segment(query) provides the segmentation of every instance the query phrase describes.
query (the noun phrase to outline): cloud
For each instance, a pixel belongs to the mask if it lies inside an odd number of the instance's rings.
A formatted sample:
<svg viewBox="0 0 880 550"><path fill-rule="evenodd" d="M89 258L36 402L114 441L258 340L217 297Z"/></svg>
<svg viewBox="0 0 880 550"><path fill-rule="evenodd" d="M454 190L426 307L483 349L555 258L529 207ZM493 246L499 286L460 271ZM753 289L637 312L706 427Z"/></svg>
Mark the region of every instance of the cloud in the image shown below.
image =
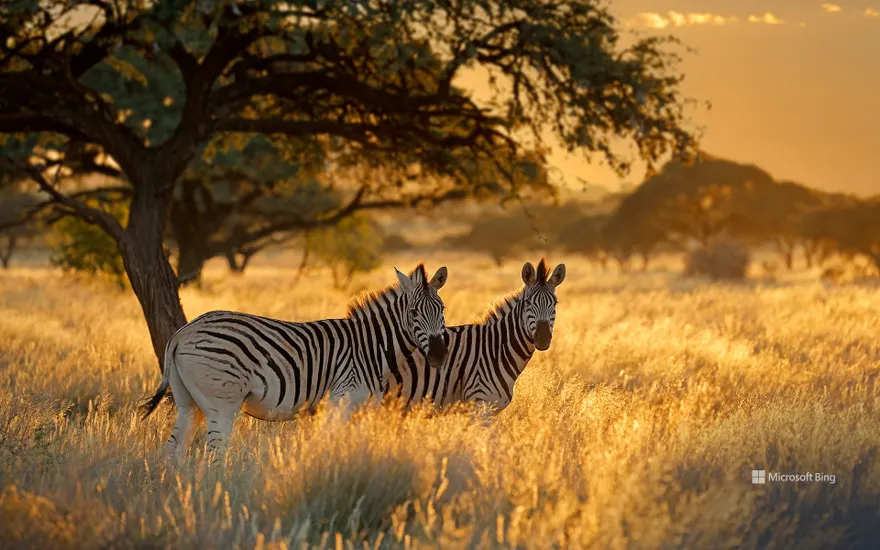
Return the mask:
<svg viewBox="0 0 880 550"><path fill-rule="evenodd" d="M841 6L836 4L830 3L824 3L820 6L825 12L830 13L838 13L842 11Z"/></svg>
<svg viewBox="0 0 880 550"><path fill-rule="evenodd" d="M875 18L880 17L880 12L872 8L867 8L864 13L865 16Z"/></svg>
<svg viewBox="0 0 880 550"><path fill-rule="evenodd" d="M721 15L709 13L685 13L674 11L669 11L665 15L657 12L647 12L638 14L638 20L632 23L635 26L642 26L657 29L664 29L670 27L679 27L689 25L724 25L736 22L736 17L726 17Z"/></svg>
<svg viewBox="0 0 880 550"><path fill-rule="evenodd" d="M777 25L785 23L770 12L767 12L762 15L758 16L754 15L750 15L747 20L752 23L761 23L771 25Z"/></svg>

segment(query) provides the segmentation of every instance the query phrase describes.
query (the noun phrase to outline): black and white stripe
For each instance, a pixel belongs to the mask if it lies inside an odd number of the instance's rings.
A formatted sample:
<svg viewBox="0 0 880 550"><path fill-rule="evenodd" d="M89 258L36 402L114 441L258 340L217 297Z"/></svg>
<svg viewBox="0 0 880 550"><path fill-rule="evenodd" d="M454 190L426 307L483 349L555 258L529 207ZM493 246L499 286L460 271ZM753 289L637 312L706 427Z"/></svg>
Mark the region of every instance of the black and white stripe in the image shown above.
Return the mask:
<svg viewBox="0 0 880 550"><path fill-rule="evenodd" d="M181 328L167 343L162 385L143 407L146 416L152 412L170 386L178 411L178 419L166 446L168 453L184 454L204 416L208 425L208 451L218 458L224 454L235 419L240 410L263 420L288 420L303 411L313 411L325 397L335 398L346 397L357 403L379 394L382 372L403 361L416 350L436 365L442 364L446 356L444 306L437 292L446 283L447 269L441 267L431 280L427 279L423 265L419 265L409 277L396 270L398 284L378 292L368 294L353 302L346 318L295 323L235 312L215 311L204 314Z"/></svg>
<svg viewBox="0 0 880 550"><path fill-rule="evenodd" d="M555 289L564 279L566 273L564 263L557 266L549 277L545 262L542 258L536 271L532 264L527 262L522 268L523 289L499 301L479 323L447 327L448 353L446 361L440 369L432 368L418 352L413 353L404 364L390 365L384 377L383 392L388 400L398 399L406 409L422 401L429 401L439 408L461 402L477 402L489 404L497 412L507 407L512 400L515 382L531 359L535 350L547 350L551 342L555 320L557 301Z"/></svg>

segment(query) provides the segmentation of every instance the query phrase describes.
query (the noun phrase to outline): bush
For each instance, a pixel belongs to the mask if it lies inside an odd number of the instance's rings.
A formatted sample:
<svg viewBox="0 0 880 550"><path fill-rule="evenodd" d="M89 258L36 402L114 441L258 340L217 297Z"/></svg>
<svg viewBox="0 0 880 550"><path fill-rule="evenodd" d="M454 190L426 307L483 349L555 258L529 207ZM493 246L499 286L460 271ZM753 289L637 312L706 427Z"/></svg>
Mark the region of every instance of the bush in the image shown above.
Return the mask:
<svg viewBox="0 0 880 550"><path fill-rule="evenodd" d="M64 270L106 276L123 288L125 287L126 275L122 259L115 241L101 229L78 218L66 217L54 224L53 254L50 262ZM104 209L123 224L128 212L121 204L113 207Z"/></svg>
<svg viewBox="0 0 880 550"><path fill-rule="evenodd" d="M691 250L685 258L685 276L707 276L715 280L721 279L740 280L745 279L750 261L749 251L740 244L734 241L721 241Z"/></svg>
<svg viewBox="0 0 880 550"><path fill-rule="evenodd" d="M381 265L383 236L377 224L370 219L362 216L353 216L344 220L334 227L308 234L308 245L314 253L317 263L323 265L331 270L334 288L345 289L349 287L355 274L373 270Z"/></svg>

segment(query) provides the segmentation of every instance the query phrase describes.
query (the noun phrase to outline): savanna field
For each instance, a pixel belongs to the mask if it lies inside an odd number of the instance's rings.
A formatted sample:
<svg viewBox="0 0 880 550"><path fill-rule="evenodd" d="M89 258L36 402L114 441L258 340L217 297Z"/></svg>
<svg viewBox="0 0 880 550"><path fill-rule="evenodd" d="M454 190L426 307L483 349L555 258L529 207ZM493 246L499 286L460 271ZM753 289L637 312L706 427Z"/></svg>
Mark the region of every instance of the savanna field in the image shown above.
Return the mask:
<svg viewBox="0 0 880 550"><path fill-rule="evenodd" d="M556 328L550 351L536 354L516 386L514 403L487 425L476 421L465 411L433 416L422 410L407 416L380 408L360 411L347 423L333 406L312 417L280 424L239 417L224 467L217 472L205 466L198 450L206 428L197 435L195 456L176 466L161 460L161 449L175 421L173 405L165 403L147 421L140 421L135 407L161 381L142 314L134 296L103 282L68 277L48 267L18 267L0 273L0 545L4 548L547 548L880 548L880 381L880 285L826 285L814 274L799 271L778 281L723 284L684 278L674 269L631 273L605 272L576 257L555 256L547 261L567 264L568 276L560 288ZM231 278L220 264L210 267L202 289L184 288L181 298L189 320L210 309L231 309L291 320L341 317L354 290L336 291L320 270L291 286L296 266L268 259ZM450 280L442 291L449 325L472 321L499 295L519 288L521 259L499 268L475 257L443 255L425 257L428 271L447 264ZM751 471L832 474L836 482L751 484ZM394 282L392 264L409 271L422 257L406 256L355 280L359 288L379 288Z"/></svg>

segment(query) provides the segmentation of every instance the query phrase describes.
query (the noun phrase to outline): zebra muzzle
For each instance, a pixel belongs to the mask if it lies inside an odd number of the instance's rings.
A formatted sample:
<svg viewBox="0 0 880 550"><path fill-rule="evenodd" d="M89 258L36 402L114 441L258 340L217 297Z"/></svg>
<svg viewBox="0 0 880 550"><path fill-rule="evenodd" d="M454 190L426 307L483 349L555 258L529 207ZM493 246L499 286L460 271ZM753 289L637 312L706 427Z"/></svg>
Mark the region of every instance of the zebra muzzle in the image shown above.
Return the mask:
<svg viewBox="0 0 880 550"><path fill-rule="evenodd" d="M536 328L534 341L536 349L542 351L546 351L550 346L552 338L552 334L549 322L545 321L538 321Z"/></svg>
<svg viewBox="0 0 880 550"><path fill-rule="evenodd" d="M427 355L430 366L434 368L438 368L442 367L446 357L447 351L446 341L443 336L430 336L428 344L428 353Z"/></svg>

